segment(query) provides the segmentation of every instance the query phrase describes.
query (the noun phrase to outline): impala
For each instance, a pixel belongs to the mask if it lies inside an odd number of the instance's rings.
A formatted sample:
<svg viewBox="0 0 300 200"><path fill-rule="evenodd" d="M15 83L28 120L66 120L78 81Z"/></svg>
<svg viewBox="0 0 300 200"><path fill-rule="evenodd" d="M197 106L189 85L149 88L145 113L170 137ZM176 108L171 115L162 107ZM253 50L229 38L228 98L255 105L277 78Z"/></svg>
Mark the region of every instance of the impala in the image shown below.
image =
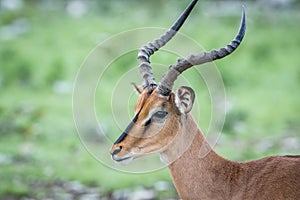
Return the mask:
<svg viewBox="0 0 300 200"><path fill-rule="evenodd" d="M180 197L184 199L300 199L300 156L274 156L248 162L233 162L218 155L210 146L190 113L192 108L195 96L193 89L183 86L172 92L174 81L184 71L194 66L222 58L232 53L239 45L244 37L246 26L245 11L243 10L239 31L233 41L224 48L187 56L178 60L176 64L171 65L159 84L155 83L149 59L152 54L166 44L176 33L180 28L197 2L197 0L193 0L174 24L171 29L159 38L139 49L138 54L139 69L142 79L142 87L134 86L139 95L135 108L135 117L122 134L113 145L110 151L113 160L120 163L127 163L135 158L154 153L160 153L162 160L167 163L176 189ZM206 156L199 156L203 150L207 152Z"/></svg>

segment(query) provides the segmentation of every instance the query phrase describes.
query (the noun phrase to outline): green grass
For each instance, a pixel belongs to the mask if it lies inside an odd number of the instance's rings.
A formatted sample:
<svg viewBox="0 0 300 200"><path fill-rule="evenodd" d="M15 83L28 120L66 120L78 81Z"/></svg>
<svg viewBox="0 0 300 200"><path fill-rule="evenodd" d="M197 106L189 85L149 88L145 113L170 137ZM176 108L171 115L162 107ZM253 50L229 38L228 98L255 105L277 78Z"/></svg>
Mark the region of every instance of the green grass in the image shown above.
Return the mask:
<svg viewBox="0 0 300 200"><path fill-rule="evenodd" d="M13 40L1 41L0 50L0 73L1 77L0 94L0 154L8 158L7 162L0 163L0 196L10 194L17 196L33 195L42 198L48 193L42 189L37 191L33 187L38 183L45 184L61 180L77 180L87 185L97 184L104 193L116 189L141 185L150 186L161 180L172 181L167 169L141 174L122 173L107 167L96 160L86 151L77 134L73 119L71 93L61 94L52 91L53 83L63 80L72 87L77 73L82 62L95 45L114 34L130 29L147 26L167 27L171 24L168 12L162 12L171 8L162 7L161 18L148 12L143 15L143 19L138 19L138 11L130 11L126 16L118 15L119 9L101 13L92 12L80 19L75 19L60 11L50 12L43 12L32 6L19 13L2 13L0 21L2 25L10 23L13 19L25 15L30 25L30 32ZM251 10L248 13L248 25L245 39L238 51L229 57L216 63L224 81L227 100L232 107L227 114L223 133L216 151L228 158L236 160L247 160L273 154L300 154L299 149L286 149L280 142L289 137L297 138L300 142L300 107L299 101L300 73L299 58L300 30L297 25L300 19L299 13L293 10L273 13L266 18L263 12ZM208 49L216 48L225 44L233 37L238 26L239 16L214 17L197 11L181 31ZM114 62L96 91L96 113L105 123L107 138L112 142L125 127L125 123L118 127L113 120L111 102L105 95L112 95L114 85L121 75L136 64L135 52L131 52ZM211 115L210 111L211 103L204 81L198 79L193 70L184 74L191 79L191 84L197 95L197 104L200 110L199 124L204 131L208 128ZM117 115L121 117L132 115L132 111L136 97L132 96L129 101L119 105ZM153 55L152 62L167 65L175 62L177 56L166 53ZM124 95L132 94L129 80L124 87ZM94 153L102 143L91 143ZM128 13L129 8L125 7L120 12ZM131 80L139 83L139 76L136 80ZM178 45L185 45L178 41Z"/></svg>
<svg viewBox="0 0 300 200"><path fill-rule="evenodd" d="M31 128L35 126L35 130L29 131L20 131L18 124L14 124L15 128L10 129L12 132L1 132L2 138L0 141L1 155L5 155L12 160L8 163L0 164L1 168L0 175L2 184L0 184L0 194L13 194L18 196L35 194L33 187L38 182L42 184L55 182L57 180L78 180L84 184L89 185L99 184L103 192L136 185L148 185L159 180L170 180L166 170L161 170L157 172L141 174L137 175L119 172L105 166L93 158L86 150L79 139L73 123L70 95L62 95L58 96L50 90L30 92L12 88L2 91L3 97L0 103L5 110L13 109L21 98L23 108L28 108L39 109L42 113L37 121L32 121L28 118L34 113L28 112L26 116L20 116L27 122L24 126ZM42 193L45 195L47 191L37 191Z"/></svg>

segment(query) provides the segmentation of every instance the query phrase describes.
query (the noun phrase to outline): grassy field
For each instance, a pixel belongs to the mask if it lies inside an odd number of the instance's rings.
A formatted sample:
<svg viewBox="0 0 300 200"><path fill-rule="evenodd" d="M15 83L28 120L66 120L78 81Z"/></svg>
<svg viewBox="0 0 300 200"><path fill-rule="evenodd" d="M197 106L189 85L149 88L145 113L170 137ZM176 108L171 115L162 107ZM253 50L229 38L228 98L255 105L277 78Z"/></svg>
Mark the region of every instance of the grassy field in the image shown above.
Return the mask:
<svg viewBox="0 0 300 200"><path fill-rule="evenodd" d="M0 11L0 159L0 197L12 196L16 197L31 196L39 199L48 197L50 186L59 181L77 181L88 186L98 186L101 193L107 194L122 188L134 188L140 186L150 187L160 181L172 181L166 168L153 172L134 174L114 170L100 163L87 152L79 139L74 123L72 109L72 91L77 72L87 55L96 45L114 35L128 30L153 26L167 28L183 6L169 7L165 5L156 10L151 3L136 5L136 9L131 9L131 4L118 3L108 10L95 7L80 18L74 18L63 9L44 9L33 4L25 5L23 9L15 11ZM245 39L238 51L228 58L215 62L224 81L228 110L222 135L215 150L223 156L238 161L255 159L268 155L300 154L300 56L300 29L298 25L300 21L300 15L297 8L267 9L249 6L247 10L248 24ZM181 31L207 49L217 48L224 45L233 38L239 23L240 9L233 13L215 16L209 11L221 9L217 6L204 5L208 7L198 7ZM106 78L101 80L107 91L98 90L96 96L97 102L95 107L100 109L99 117L104 117L108 138L113 140L121 133L112 118L111 101L104 98L105 91L109 95L115 83L125 71L136 65L136 51L118 60L112 66ZM207 130L211 114L211 103L204 84L194 80L193 71L185 75L191 78L191 84L197 94L197 103L201 111L199 123L203 130ZM21 23L25 32L10 38L5 37L4 30L17 23ZM173 63L176 57L163 54L153 56L153 62L167 65ZM129 104L132 109L136 97L132 97ZM126 114L133 111L125 107ZM130 81L127 90L131 91ZM125 128L121 123L121 128Z"/></svg>

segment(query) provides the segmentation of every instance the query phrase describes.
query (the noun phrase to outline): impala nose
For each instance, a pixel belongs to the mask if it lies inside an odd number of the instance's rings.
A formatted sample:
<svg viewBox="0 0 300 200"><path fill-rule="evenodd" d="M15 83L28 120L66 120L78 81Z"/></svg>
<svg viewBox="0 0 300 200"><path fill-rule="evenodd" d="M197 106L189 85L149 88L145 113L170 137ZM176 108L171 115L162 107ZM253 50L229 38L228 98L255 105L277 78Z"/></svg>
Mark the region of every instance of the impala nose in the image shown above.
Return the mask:
<svg viewBox="0 0 300 200"><path fill-rule="evenodd" d="M118 147L111 152L112 157L113 156L116 155L121 151L122 147L120 147L122 146Z"/></svg>

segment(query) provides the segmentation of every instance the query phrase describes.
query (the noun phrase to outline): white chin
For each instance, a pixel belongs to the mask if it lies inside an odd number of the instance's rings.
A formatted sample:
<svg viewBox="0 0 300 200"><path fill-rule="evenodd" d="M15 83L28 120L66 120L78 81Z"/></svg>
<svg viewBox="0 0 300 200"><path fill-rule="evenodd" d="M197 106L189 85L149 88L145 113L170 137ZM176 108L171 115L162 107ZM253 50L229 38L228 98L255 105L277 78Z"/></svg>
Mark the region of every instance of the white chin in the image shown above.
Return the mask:
<svg viewBox="0 0 300 200"><path fill-rule="evenodd" d="M130 163L133 159L133 157L131 157L126 159L125 159L121 161L115 161L119 164L126 165Z"/></svg>
<svg viewBox="0 0 300 200"><path fill-rule="evenodd" d="M124 165L128 164L132 161L134 157L132 155L131 157L119 158L113 158L115 157L112 158L116 163Z"/></svg>

